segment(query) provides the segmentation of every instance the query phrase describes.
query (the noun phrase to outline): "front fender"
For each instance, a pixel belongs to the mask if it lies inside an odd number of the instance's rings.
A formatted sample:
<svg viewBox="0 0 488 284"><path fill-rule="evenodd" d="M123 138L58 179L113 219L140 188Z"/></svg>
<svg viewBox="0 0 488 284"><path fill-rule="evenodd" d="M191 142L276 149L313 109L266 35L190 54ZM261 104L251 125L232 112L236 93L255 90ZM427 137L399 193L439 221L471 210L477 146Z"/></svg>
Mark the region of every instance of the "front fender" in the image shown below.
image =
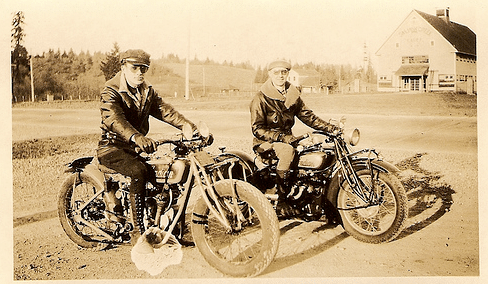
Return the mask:
<svg viewBox="0 0 488 284"><path fill-rule="evenodd" d="M396 173L400 171L396 166L388 162L383 160L373 159L374 160L371 160L374 168L379 170L383 172L385 172ZM353 165L355 166L362 167L358 170L369 167L369 159L366 157L359 157L359 158L353 161Z"/></svg>
<svg viewBox="0 0 488 284"><path fill-rule="evenodd" d="M329 184L327 192L327 200L335 207L337 207L337 196L340 188L340 184L345 180L340 176L340 170L337 170L332 178L331 182ZM386 161L374 159L371 162L373 169L382 172L389 173L387 172L394 173L400 172L398 168L392 164ZM353 167L356 172L363 169L367 169L369 166L369 159L365 157L360 157L352 162Z"/></svg>

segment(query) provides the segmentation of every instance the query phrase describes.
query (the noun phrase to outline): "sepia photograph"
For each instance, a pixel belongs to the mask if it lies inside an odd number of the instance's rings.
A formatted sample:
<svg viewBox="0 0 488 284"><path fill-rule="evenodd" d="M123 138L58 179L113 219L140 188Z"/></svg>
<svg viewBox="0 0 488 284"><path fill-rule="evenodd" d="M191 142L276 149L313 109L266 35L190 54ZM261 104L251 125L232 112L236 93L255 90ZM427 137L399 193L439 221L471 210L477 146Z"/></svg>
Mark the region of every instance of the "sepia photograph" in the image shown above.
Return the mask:
<svg viewBox="0 0 488 284"><path fill-rule="evenodd" d="M447 0L348 0L338 1L300 0L107 1L9 0L1 2L2 34L3 141L2 146L2 254L0 282L83 283L283 283L485 283L486 234L484 205L486 185L483 134L486 84L484 56L488 50L483 37L486 5L483 1Z"/></svg>

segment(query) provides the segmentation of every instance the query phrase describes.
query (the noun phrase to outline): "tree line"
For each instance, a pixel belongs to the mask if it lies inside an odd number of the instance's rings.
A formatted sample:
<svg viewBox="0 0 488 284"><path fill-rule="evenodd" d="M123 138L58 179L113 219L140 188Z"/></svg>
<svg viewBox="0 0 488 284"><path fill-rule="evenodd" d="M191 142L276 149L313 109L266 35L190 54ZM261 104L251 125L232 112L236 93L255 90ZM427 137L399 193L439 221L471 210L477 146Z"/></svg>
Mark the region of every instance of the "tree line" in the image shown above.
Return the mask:
<svg viewBox="0 0 488 284"><path fill-rule="evenodd" d="M46 52L34 56L28 53L23 44L24 36L24 13L20 11L14 14L12 22L11 48L12 103L31 101L33 92L35 101L41 101L49 99L62 100L98 100L100 92L106 80L112 78L120 69L120 49L117 43L113 43L113 49L109 53L82 51L77 54L72 49L65 51L50 49ZM311 69L316 70L320 75L320 87L326 86L332 90L337 89L341 82L347 82L359 77L369 82L373 82L377 79L373 69L370 65L364 70L355 68L349 65L315 64L311 62L304 64L295 64L292 68ZM238 63L225 61L220 63L208 58L201 60L195 56L189 63L196 65L218 65L255 70L255 76L254 83L264 83L267 79L267 72L260 67L254 68L249 61ZM164 75L169 78L180 77L164 66L165 63L185 63L185 59L181 59L176 55L171 53L166 55L162 54L161 59L153 60L148 75L159 76ZM31 79L33 81L34 93L31 88Z"/></svg>

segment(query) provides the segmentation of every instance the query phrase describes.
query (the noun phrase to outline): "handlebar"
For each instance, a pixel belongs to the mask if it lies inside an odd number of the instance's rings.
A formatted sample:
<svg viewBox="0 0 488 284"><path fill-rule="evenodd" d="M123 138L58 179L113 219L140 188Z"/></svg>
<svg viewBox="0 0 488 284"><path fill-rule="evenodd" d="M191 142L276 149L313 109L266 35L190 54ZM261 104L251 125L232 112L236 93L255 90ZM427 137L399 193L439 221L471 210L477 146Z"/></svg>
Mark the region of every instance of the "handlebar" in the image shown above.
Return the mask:
<svg viewBox="0 0 488 284"><path fill-rule="evenodd" d="M212 144L213 142L213 135L211 134L210 133L208 137L200 136L189 139L182 137L179 139L165 139L155 140L156 144L158 147L165 144L171 144L186 151L186 150L191 149L196 149L208 146ZM136 146L135 148L135 152L139 154L145 152L138 146ZM192 145L191 144L191 143L195 143L196 144ZM196 143L194 142L199 142L201 143Z"/></svg>

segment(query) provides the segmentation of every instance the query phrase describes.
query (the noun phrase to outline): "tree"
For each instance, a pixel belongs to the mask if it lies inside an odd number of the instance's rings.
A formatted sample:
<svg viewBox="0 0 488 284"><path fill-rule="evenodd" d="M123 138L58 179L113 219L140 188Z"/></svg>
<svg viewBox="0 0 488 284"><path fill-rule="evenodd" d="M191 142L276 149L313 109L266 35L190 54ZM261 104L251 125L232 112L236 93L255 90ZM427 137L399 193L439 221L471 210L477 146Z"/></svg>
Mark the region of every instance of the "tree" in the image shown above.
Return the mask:
<svg viewBox="0 0 488 284"><path fill-rule="evenodd" d="M108 80L115 76L121 69L120 54L119 56L120 50L119 46L116 41L112 50L110 53L106 54L106 59L101 62L100 64L100 68L104 74L105 80Z"/></svg>
<svg viewBox="0 0 488 284"><path fill-rule="evenodd" d="M29 62L29 56L26 48L22 45L23 39L25 35L23 25L24 27L24 15L22 11L17 11L14 15L12 22L11 47L13 48L11 52L12 92L12 102L18 101L18 98L22 97L30 91L30 87L28 77L30 69Z"/></svg>
<svg viewBox="0 0 488 284"><path fill-rule="evenodd" d="M263 76L263 72L261 68L261 66L259 66L254 79L254 83L264 83L262 82L261 81Z"/></svg>

